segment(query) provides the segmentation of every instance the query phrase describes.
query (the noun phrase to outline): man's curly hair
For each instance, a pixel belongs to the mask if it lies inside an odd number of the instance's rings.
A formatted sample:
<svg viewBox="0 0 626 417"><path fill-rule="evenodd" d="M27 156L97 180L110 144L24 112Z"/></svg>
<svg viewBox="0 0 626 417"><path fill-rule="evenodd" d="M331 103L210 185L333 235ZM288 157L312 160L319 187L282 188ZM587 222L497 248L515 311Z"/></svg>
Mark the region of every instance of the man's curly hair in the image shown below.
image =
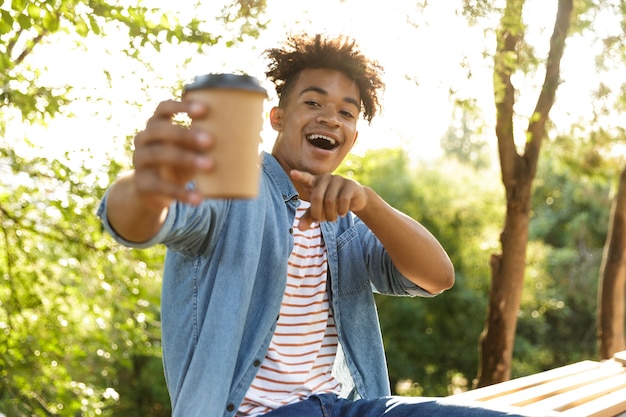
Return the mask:
<svg viewBox="0 0 626 417"><path fill-rule="evenodd" d="M342 36L335 38L324 38L320 33L313 37L303 34L290 36L285 42L282 48L266 49L265 54L270 62L265 74L275 85L279 101L279 107L283 105L298 77L301 71L305 69L330 69L340 71L355 82L359 88L363 118L369 122L381 107L378 94L385 87L381 77L384 69L377 62L369 59L362 54L358 48L355 40Z"/></svg>

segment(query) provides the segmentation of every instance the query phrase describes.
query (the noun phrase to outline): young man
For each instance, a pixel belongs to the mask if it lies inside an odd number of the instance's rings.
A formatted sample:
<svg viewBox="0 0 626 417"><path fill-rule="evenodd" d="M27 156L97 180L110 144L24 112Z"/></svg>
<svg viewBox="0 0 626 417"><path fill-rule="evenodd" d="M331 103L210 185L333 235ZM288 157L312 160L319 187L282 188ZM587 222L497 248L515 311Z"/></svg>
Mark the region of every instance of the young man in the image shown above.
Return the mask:
<svg viewBox="0 0 626 417"><path fill-rule="evenodd" d="M454 269L442 246L422 225L388 205L371 189L349 179L332 174L357 141L357 120L361 114L369 122L377 111L382 69L378 64L365 58L348 38L327 39L320 37L292 36L283 47L266 51L271 64L266 74L276 85L280 104L270 111L270 123L278 134L271 155L263 154L260 195L254 200L203 199L189 184L196 172L211 171L215 163L210 154L214 142L209 133L172 124L172 115L183 112L197 118L212 111L197 103L169 101L160 104L144 130L135 137L134 171L118 179L109 189L98 212L108 230L123 244L140 248L162 243L168 247L162 294L162 330L164 366L175 417L226 416L323 416L491 415L483 410L445 406L429 399L413 400L409 406L404 399L386 397L390 393L382 342L372 291L399 296L433 296L453 286Z"/></svg>

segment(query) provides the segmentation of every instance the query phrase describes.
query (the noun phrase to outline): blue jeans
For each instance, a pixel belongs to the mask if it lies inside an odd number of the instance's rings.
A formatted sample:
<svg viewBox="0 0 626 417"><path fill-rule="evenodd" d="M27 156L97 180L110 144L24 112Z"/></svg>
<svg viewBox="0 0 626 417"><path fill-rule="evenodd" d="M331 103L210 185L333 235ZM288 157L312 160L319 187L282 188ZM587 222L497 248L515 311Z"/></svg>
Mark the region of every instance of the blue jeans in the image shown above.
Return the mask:
<svg viewBox="0 0 626 417"><path fill-rule="evenodd" d="M416 397L387 397L371 400L359 400L353 401L340 398L332 394L323 394L312 396L300 402L282 407L264 415L264 417L415 417L419 416L432 417L523 417L516 412L488 410L475 405L456 405L445 401L445 399ZM532 414L538 416L543 414Z"/></svg>

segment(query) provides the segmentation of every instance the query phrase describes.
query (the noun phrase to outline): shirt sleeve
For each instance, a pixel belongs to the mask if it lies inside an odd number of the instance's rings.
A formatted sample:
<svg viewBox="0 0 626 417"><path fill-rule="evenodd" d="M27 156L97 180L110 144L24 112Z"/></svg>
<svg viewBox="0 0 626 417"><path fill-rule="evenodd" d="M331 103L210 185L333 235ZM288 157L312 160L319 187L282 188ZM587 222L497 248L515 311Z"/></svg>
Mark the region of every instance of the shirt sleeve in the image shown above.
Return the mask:
<svg viewBox="0 0 626 417"><path fill-rule="evenodd" d="M394 265L388 253L379 240L374 234L360 219L356 218L355 225L361 238L364 259L369 273L373 291L382 294L401 296L408 296L433 297L437 295L429 292L411 281L402 274Z"/></svg>
<svg viewBox="0 0 626 417"><path fill-rule="evenodd" d="M200 253L205 250L214 241L213 237L217 234L225 219L229 204L229 200L206 200L197 207L176 202L171 205L163 225L156 235L144 242L133 242L125 239L111 225L106 214L107 210L108 194L108 189L97 210L97 214L101 221L105 230L119 243L128 247L140 249L148 248L157 244L163 244L173 250L189 254Z"/></svg>

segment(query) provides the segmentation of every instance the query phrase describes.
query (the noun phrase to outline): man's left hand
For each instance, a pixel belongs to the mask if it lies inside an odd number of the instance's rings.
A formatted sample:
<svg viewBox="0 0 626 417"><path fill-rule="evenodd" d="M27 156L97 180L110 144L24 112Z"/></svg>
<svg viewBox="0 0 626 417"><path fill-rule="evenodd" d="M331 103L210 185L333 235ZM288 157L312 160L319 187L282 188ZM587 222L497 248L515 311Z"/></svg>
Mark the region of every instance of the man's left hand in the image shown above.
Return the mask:
<svg viewBox="0 0 626 417"><path fill-rule="evenodd" d="M308 230L312 222L335 221L339 217L343 217L350 211L358 211L365 207L367 200L365 189L356 181L332 174L314 175L303 171L293 170L289 174L298 189L303 191L300 196L303 200L309 201L311 205L301 218L298 226L299 230Z"/></svg>

